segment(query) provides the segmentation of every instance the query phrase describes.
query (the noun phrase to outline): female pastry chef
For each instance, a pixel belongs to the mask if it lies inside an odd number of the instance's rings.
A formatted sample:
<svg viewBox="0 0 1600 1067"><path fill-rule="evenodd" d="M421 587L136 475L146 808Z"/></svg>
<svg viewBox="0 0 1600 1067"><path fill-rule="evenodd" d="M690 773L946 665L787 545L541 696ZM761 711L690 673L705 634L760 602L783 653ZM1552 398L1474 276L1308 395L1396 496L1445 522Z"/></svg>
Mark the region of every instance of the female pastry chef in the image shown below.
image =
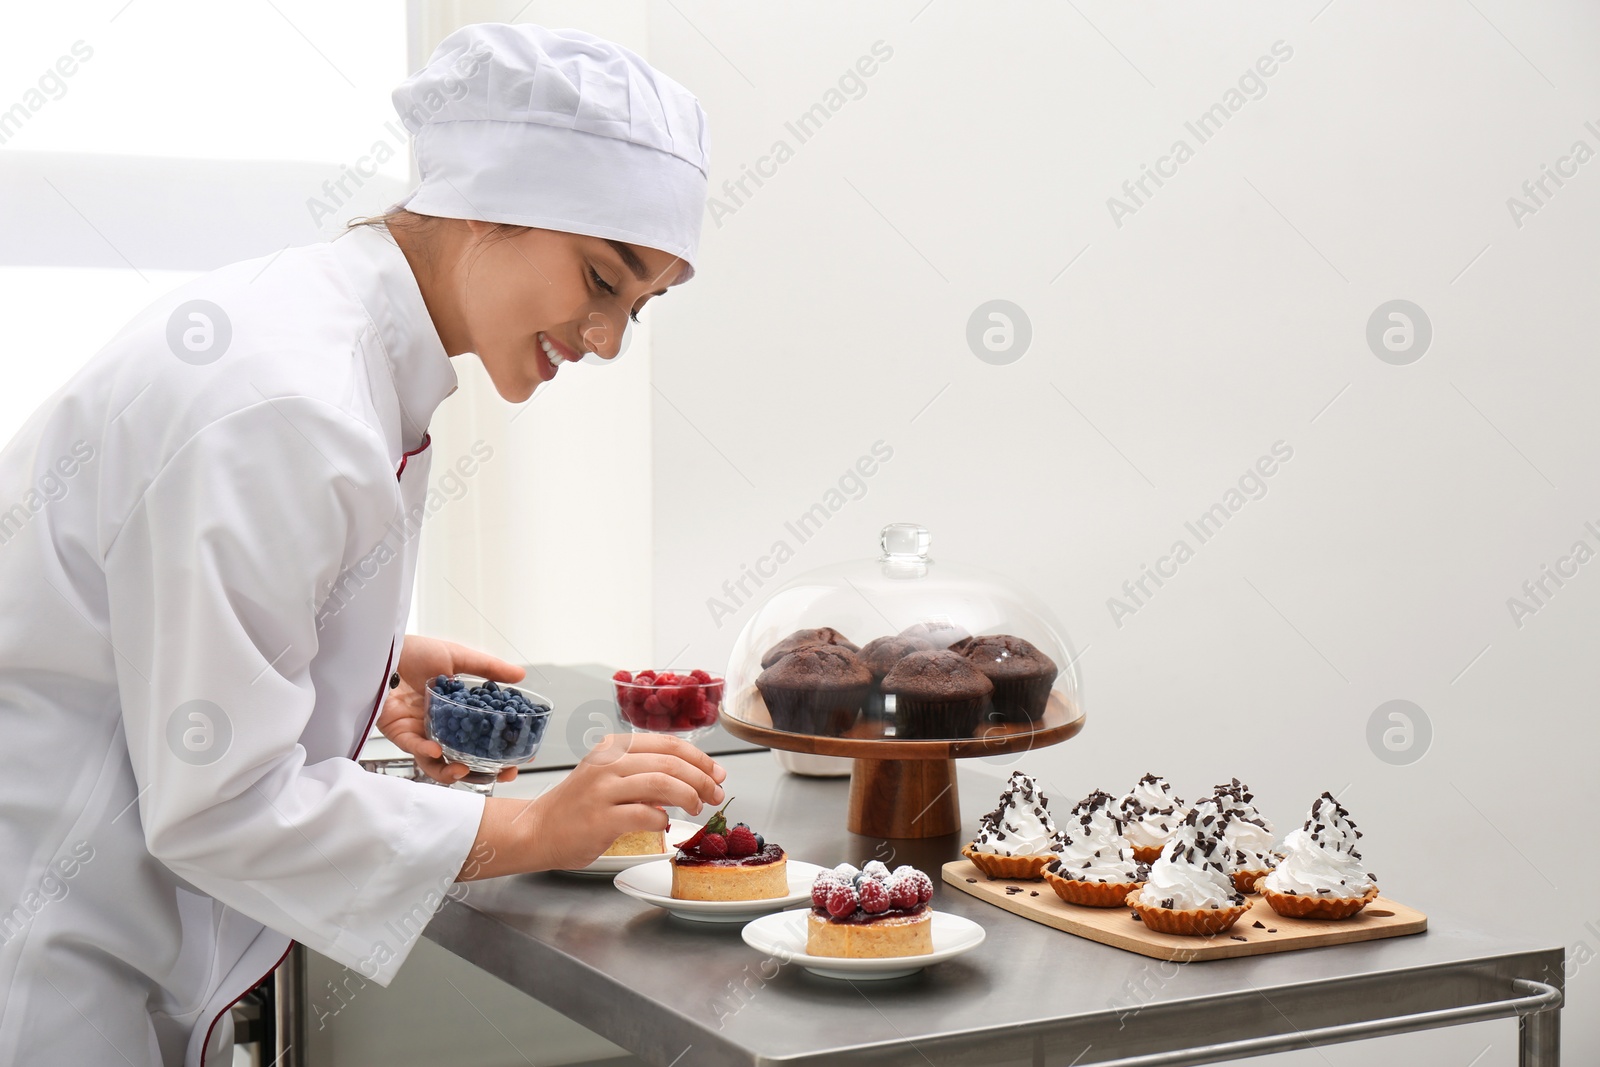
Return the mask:
<svg viewBox="0 0 1600 1067"><path fill-rule="evenodd" d="M614 358L630 312L691 275L707 181L705 115L692 95L623 48L578 31L484 24L453 33L393 98L414 139L421 184L383 226L357 225L333 241L223 268L185 285L138 316L35 414L0 456L0 725L12 760L0 783L0 1064L216 1065L232 1044L226 1008L277 966L293 938L386 986L454 880L587 864L623 831L663 828L668 804L695 812L722 799L723 769L692 746L664 737L611 738L531 804L371 774L352 761L382 703L379 728L440 780L460 776L421 733L418 693L431 675L464 671L515 682L522 670L461 646L403 634L430 461L428 422L457 382L450 357L475 352L503 398L518 403L587 351Z"/></svg>

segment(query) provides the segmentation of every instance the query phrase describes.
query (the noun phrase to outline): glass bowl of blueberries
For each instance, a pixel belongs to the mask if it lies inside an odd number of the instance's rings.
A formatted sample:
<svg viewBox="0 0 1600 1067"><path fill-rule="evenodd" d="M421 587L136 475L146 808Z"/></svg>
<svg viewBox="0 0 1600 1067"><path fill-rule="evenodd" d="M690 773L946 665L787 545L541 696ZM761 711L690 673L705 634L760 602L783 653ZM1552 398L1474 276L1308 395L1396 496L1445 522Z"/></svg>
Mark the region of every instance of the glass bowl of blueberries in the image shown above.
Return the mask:
<svg viewBox="0 0 1600 1067"><path fill-rule="evenodd" d="M440 675L429 681L426 720L427 737L440 743L445 761L464 763L470 772L459 781L479 792L489 793L503 768L531 762L538 750L554 709L549 700L535 693L470 675L460 674L452 676Z"/></svg>

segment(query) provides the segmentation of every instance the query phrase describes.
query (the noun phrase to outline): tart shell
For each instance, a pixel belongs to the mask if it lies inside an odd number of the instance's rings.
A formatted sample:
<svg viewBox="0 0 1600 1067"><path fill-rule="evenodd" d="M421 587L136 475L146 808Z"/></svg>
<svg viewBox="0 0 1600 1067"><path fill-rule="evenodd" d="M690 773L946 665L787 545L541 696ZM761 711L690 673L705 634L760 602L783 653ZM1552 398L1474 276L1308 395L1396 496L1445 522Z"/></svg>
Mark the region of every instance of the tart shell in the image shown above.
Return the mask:
<svg viewBox="0 0 1600 1067"><path fill-rule="evenodd" d="M1236 871L1232 876L1236 888L1240 893L1250 894L1258 892L1256 886L1259 879L1263 878L1270 873L1270 869L1252 869Z"/></svg>
<svg viewBox="0 0 1600 1067"><path fill-rule="evenodd" d="M1055 892L1059 898L1070 904L1089 907L1107 908L1123 906L1129 894L1141 888L1144 882L1111 883L1089 882L1061 877L1050 870L1044 870L1041 877Z"/></svg>
<svg viewBox="0 0 1600 1067"><path fill-rule="evenodd" d="M1208 936L1222 933L1232 927L1250 908L1249 904L1212 909L1171 909L1149 906L1142 902L1142 891L1128 895L1126 904L1135 911L1148 929L1161 933L1192 936Z"/></svg>
<svg viewBox="0 0 1600 1067"><path fill-rule="evenodd" d="M1347 898L1337 898L1319 895L1315 896L1285 894L1266 889L1264 877L1256 883L1257 890L1276 913L1285 917L1334 920L1348 918L1358 913L1379 895L1378 887L1374 884L1361 897Z"/></svg>
<svg viewBox="0 0 1600 1067"><path fill-rule="evenodd" d="M969 844L962 847L961 854L968 859L982 872L992 880L1000 879L1037 881L1041 878L1044 868L1055 856L1051 854L1024 856L1006 856L978 852Z"/></svg>
<svg viewBox="0 0 1600 1067"><path fill-rule="evenodd" d="M1142 863L1153 863L1161 854L1163 846L1132 846L1135 860Z"/></svg>

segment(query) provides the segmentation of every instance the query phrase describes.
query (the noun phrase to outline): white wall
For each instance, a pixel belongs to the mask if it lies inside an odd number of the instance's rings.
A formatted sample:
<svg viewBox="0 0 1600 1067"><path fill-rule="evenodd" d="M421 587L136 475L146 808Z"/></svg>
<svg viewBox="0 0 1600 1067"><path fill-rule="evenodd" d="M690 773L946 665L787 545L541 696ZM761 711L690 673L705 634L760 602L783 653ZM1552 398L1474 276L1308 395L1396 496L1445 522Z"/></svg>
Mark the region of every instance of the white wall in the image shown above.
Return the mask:
<svg viewBox="0 0 1600 1067"><path fill-rule="evenodd" d="M460 391L440 408L432 428L435 473L485 445L493 454L428 521L421 546L416 609L419 629L465 642L520 663L651 663L652 508L652 307L628 333L621 356L606 366L570 365L526 403L514 407L499 398L474 356L455 359ZM580 25L647 54L649 45L644 5L630 2L599 9L582 5L528 5L519 20ZM514 18L519 5L444 2L419 5L414 15L413 69L422 66L438 42L462 24Z"/></svg>
<svg viewBox="0 0 1600 1067"><path fill-rule="evenodd" d="M719 227L709 217L698 279L654 308L657 403L653 445L656 481L696 486L697 493L655 497L655 646L703 663L722 663L750 607L717 628L705 604L878 438L895 456L782 573L872 553L880 524L909 518L934 528L936 556L993 566L1053 605L1080 649L1090 727L1076 740L1025 761L1066 795L1126 787L1146 769L1169 774L1187 798L1237 773L1280 825L1297 822L1317 790L1342 790L1387 892L1424 910L1593 951L1597 862L1578 820L1591 805L1600 563L1585 567L1519 628L1506 599L1581 538L1600 551L1600 483L1591 411L1599 376L1592 357L1600 162L1590 162L1517 227L1505 201L1580 139L1600 151L1596 8L1576 2L1359 4L974 5L813 3L799 11L686 2L652 9L650 59L698 92L711 118L715 185L787 138L795 155ZM1328 1051L1326 1062L1418 1063L1514 1063L1509 1024ZM1421 305L1435 332L1424 358L1403 367L1379 361L1364 340L1369 314L1395 297ZM964 340L969 314L996 297L1022 306L1032 323L1032 347L1011 366L981 363ZM1368 749L1367 720L1389 699L1413 700L1433 724L1431 748L1412 765L1389 765ZM1280 439L1294 454L1207 545L1184 528ZM803 145L784 129L880 38L894 55ZM1280 39L1294 52L1207 144L1184 129ZM1119 228L1105 201L1182 136L1197 152ZM1565 1034L1571 1063L1600 1056L1597 977L1586 967L1571 976ZM1106 602L1185 535L1198 551L1137 613L1114 622Z"/></svg>

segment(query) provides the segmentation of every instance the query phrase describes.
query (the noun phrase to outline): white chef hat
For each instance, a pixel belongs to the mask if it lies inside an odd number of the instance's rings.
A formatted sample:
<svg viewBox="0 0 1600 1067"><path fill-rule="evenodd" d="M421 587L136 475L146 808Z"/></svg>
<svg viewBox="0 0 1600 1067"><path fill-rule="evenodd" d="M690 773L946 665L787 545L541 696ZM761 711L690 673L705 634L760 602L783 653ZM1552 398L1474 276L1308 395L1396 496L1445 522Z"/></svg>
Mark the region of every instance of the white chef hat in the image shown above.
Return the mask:
<svg viewBox="0 0 1600 1067"><path fill-rule="evenodd" d="M490 23L467 26L451 34L437 47L426 66L394 90L393 103L413 137L421 183L400 206L423 215L521 225L609 238L669 252L689 264L679 281L692 277L707 189L708 157L705 113L692 93L621 46L580 30Z"/></svg>

